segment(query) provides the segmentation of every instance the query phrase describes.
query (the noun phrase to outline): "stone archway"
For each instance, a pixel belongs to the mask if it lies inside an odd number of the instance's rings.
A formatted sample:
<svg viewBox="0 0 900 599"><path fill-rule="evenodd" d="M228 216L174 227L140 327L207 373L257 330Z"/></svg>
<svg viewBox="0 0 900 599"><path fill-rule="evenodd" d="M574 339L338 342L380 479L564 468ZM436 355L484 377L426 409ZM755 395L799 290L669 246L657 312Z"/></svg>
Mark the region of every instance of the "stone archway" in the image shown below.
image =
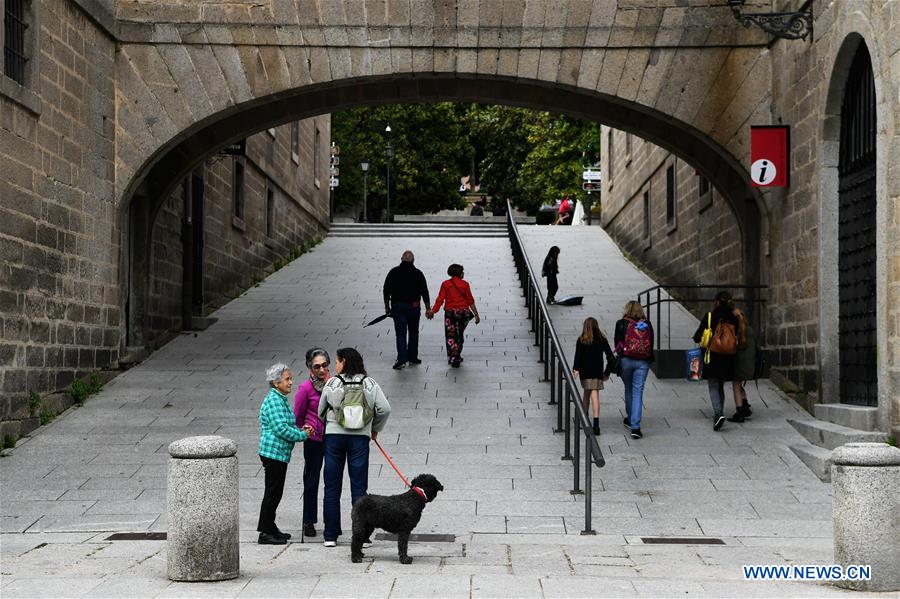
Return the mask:
<svg viewBox="0 0 900 599"><path fill-rule="evenodd" d="M853 62L861 48L868 50L874 82L876 127L875 132L875 221L886 224L888 217L887 173L889 161L889 132L893 129L885 124L891 123L890 105L885 97L884 66L879 48L870 44L875 38L867 21L858 18L847 23L845 31L835 55L824 102L824 114L820 152L821 159L819 193L819 277L819 366L822 400L826 403L842 402L840 379L840 326L839 219L840 207L839 202L841 143L841 118L845 91ZM886 226L878 226L875 235L875 285L876 373L878 380L878 418L881 430L889 430L892 409L888 353L888 273L887 268L889 248Z"/></svg>
<svg viewBox="0 0 900 599"><path fill-rule="evenodd" d="M152 155L131 179L124 191L121 214L124 236L123 247L127 248L128 296L128 346L142 345L140 314L144 313L149 275L149 253L146 249L157 211L179 181L212 151L259 131L291 121L352 107L411 101L426 102L454 100L503 104L552 111L597 121L638 135L674 153L706 174L730 205L738 221L747 283L758 284L761 277L760 249L764 214L760 197L747 183L748 176L743 166L731 153L702 132L674 118L634 102L570 86L502 77L466 77L436 73L426 77L419 75L369 77L308 86L256 99L197 123L181 133Z"/></svg>

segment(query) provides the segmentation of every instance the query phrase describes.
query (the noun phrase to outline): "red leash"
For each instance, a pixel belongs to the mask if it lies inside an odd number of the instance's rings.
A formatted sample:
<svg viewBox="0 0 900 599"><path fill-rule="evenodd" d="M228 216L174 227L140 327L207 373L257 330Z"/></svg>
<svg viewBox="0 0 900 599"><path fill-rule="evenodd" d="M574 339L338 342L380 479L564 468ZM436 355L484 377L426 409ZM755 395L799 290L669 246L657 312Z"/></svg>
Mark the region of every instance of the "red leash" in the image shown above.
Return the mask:
<svg viewBox="0 0 900 599"><path fill-rule="evenodd" d="M412 486L399 470L384 449L377 439L373 439L373 440L381 452L384 457L407 487L414 490L427 502L428 500L426 495L421 488Z"/></svg>

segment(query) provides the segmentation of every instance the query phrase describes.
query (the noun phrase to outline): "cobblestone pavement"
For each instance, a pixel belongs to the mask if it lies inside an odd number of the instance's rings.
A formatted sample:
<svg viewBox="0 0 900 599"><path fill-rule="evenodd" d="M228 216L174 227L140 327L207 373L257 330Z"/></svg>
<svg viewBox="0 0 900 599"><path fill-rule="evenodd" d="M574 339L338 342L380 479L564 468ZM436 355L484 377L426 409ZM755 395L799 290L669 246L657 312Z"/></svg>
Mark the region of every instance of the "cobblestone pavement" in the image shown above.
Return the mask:
<svg viewBox="0 0 900 599"><path fill-rule="evenodd" d="M622 427L621 385L613 381L602 394L602 444L607 455L607 467L594 473L594 536L583 536L583 496L570 494L572 466L562 459L562 435L552 433L556 416L531 338L506 239L331 238L216 313L219 322L203 333L182 335L108 385L102 393L39 430L0 460L2 519L0 582L3 597L60 596L418 597L723 596L820 596L845 592L823 584L745 582L740 564L831 563L830 487L818 481L785 447L798 437L783 419L798 410L765 383L751 393L754 421L712 433L706 389L686 382L649 381L643 440L633 442ZM395 544L377 540L362 565L350 564L347 535L334 550L323 548L320 537L283 547L257 546L255 526L264 479L256 452L258 406L265 392L263 372L275 360L291 362L302 381L306 348L357 346L391 401L394 413L381 439L403 471L435 473L447 489L426 510L417 532L455 535L454 542L411 543L412 566L398 564ZM239 579L218 583L170 583L165 576L165 541L107 541L113 531L165 531L166 446L176 438L214 433L235 439L239 445L242 567ZM441 321L422 322L421 366L393 372L394 342L390 321L364 330L361 325L382 312L381 282L406 247L413 250L434 295L450 261L463 263L485 321L468 329L463 367L457 371L446 366ZM569 349L585 314L595 314L609 331L624 300L652 283L625 261L599 228L523 228L532 260L538 264L550 242L562 246L562 295L575 290L588 296L583 308L553 308L555 321ZM290 468L278 524L299 538L302 454L298 449ZM370 460L370 492L399 493L403 485L374 448ZM725 545L646 545L641 536L676 536L721 538Z"/></svg>

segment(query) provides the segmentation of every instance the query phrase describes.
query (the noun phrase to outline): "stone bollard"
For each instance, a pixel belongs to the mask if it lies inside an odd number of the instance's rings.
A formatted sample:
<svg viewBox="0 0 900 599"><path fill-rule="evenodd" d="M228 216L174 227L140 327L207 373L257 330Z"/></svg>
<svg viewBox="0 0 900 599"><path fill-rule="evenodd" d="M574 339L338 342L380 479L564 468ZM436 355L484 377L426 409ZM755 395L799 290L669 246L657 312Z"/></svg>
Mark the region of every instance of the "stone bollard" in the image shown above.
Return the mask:
<svg viewBox="0 0 900 599"><path fill-rule="evenodd" d="M168 578L177 581L216 581L236 578L239 574L239 474L236 442L220 436L195 436L172 442L168 448L171 457L168 466L167 489L167 562Z"/></svg>
<svg viewBox="0 0 900 599"><path fill-rule="evenodd" d="M832 456L832 481L834 493L833 522L835 561L846 570L848 565L871 565L871 579L867 581L859 580L847 580L834 582L837 586L862 591L900 591L900 449L883 443L848 443L834 450Z"/></svg>

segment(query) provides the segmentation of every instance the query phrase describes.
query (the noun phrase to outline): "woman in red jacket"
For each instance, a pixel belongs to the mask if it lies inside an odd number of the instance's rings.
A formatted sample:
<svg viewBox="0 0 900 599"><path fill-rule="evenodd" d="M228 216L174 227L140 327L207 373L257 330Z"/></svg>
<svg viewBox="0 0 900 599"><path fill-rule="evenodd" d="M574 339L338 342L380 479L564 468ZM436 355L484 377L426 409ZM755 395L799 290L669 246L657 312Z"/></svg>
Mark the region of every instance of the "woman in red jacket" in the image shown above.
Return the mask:
<svg viewBox="0 0 900 599"><path fill-rule="evenodd" d="M450 278L442 283L437 299L432 309L432 313L437 312L443 303L445 307L444 317L445 333L448 362L453 368L458 368L463 360L461 356L464 340L464 331L469 321L474 317L476 324L480 323L480 318L468 283L463 280L464 270L462 265L452 264L447 271Z"/></svg>

